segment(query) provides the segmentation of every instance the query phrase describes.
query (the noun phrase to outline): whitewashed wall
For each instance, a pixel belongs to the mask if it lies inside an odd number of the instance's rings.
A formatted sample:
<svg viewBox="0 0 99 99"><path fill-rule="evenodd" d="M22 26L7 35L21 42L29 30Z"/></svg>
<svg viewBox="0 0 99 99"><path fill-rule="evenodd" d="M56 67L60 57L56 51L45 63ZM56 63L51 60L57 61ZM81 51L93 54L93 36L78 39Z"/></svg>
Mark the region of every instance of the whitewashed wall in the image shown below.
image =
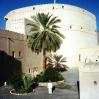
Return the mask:
<svg viewBox="0 0 99 99"><path fill-rule="evenodd" d="M80 65L79 69L79 73L80 89L80 99L99 99L99 93L98 95L99 89L99 48L98 46L94 48L92 48L82 49L80 53L81 57L80 58L79 67Z"/></svg>
<svg viewBox="0 0 99 99"><path fill-rule="evenodd" d="M96 63L93 63L89 64L91 63L87 64L89 63L82 65L84 66L80 67L79 73L80 87L80 99L99 99L99 93L98 95L99 89L99 61L98 63L94 62Z"/></svg>

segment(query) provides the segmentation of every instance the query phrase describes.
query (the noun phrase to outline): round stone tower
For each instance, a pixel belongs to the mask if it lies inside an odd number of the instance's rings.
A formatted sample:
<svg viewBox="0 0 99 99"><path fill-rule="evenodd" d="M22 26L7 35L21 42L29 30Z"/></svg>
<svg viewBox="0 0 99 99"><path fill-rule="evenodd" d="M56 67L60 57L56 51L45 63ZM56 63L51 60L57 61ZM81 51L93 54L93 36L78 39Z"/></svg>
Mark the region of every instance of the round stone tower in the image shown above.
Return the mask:
<svg viewBox="0 0 99 99"><path fill-rule="evenodd" d="M63 39L63 44L62 44L60 49L56 52L59 54L61 54L65 57L67 57L67 64L72 70L72 68L76 68L78 65L78 61L80 61L80 54L78 54L79 50L82 49L96 46L98 45L97 36L96 29L97 31L96 24L96 17L91 13L86 10L83 9L78 7L64 4L41 4L43 5L38 5L27 7L17 9L10 12L5 16L6 22L6 29L10 30L24 34L26 34L28 30L28 28L26 26L27 23L32 22L31 20L31 16L35 15L39 12L41 12L53 14L53 16L57 16L60 20L61 18L61 23L58 25L62 28L59 29L61 33L63 33L65 37L64 41Z"/></svg>

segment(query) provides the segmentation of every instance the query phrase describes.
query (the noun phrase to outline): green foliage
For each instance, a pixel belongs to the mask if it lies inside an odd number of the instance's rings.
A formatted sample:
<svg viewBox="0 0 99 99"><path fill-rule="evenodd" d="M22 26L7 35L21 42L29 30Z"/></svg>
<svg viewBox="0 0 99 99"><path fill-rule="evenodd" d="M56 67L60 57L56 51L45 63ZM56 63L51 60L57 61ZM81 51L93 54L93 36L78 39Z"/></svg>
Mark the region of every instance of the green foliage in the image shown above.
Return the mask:
<svg viewBox="0 0 99 99"><path fill-rule="evenodd" d="M31 76L23 75L22 76L22 80L23 82L22 89L27 92L31 92L32 91L32 87L31 86L33 82L33 80Z"/></svg>
<svg viewBox="0 0 99 99"><path fill-rule="evenodd" d="M48 14L42 13L38 13L37 15L32 17L33 21L31 25L31 23L26 25L29 26L30 30L28 34L28 40L27 38L28 44L28 45L31 49L33 51L37 53L41 52L43 52L41 51L46 49L46 51L50 51L48 52L54 51L54 52L59 49L62 42L62 38L64 38L64 37L58 30L59 26L55 25L61 21L61 20L56 17L53 17L53 15L49 15L49 12Z"/></svg>
<svg viewBox="0 0 99 99"><path fill-rule="evenodd" d="M44 82L44 73L42 71L40 74L33 78L33 81L36 82Z"/></svg>
<svg viewBox="0 0 99 99"><path fill-rule="evenodd" d="M61 74L57 71L53 69L50 67L45 71L44 76L44 80L47 81L51 80L52 82L56 81L63 80L63 78Z"/></svg>
<svg viewBox="0 0 99 99"><path fill-rule="evenodd" d="M10 85L17 91L20 89L21 89L22 82L21 75L22 74L17 74L17 76L14 72L13 74L9 76L7 83Z"/></svg>
<svg viewBox="0 0 99 99"><path fill-rule="evenodd" d="M34 81L39 82L48 82L49 80L53 82L59 81L64 79L62 75L57 71L54 69L50 67L46 69L46 71L41 73L34 78Z"/></svg>
<svg viewBox="0 0 99 99"><path fill-rule="evenodd" d="M8 84L12 86L15 90L16 93L26 93L24 92L28 93L32 91L32 87L31 86L33 82L33 81L32 77L28 76L24 74L13 74L13 75L9 77L8 82Z"/></svg>
<svg viewBox="0 0 99 99"><path fill-rule="evenodd" d="M46 67L46 52L50 52L53 51L53 52L57 51L60 47L62 43L62 39L64 38L63 34L60 33L58 29L59 27L58 25L57 27L57 22L58 24L61 20L56 17L53 17L53 15L49 15L49 12L48 14L42 13L38 13L37 15L32 17L33 20L32 23L27 24L27 27L28 25L30 30L28 34L27 33L28 38L27 39L28 47L32 49L31 50L37 53L38 55L41 52L43 52L43 68L45 71Z"/></svg>
<svg viewBox="0 0 99 99"><path fill-rule="evenodd" d="M47 63L48 68L50 65L54 70L62 72L65 71L67 71L68 68L66 64L66 58L62 56L64 55L59 55L55 54L53 56L52 54L49 58L48 56L48 65Z"/></svg>

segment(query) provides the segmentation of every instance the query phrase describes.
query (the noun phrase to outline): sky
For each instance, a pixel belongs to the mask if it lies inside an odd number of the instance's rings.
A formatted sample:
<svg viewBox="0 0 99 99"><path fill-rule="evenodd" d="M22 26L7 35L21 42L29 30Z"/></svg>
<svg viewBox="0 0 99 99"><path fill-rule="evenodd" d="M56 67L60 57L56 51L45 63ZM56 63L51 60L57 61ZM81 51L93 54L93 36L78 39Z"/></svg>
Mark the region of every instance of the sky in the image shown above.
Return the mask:
<svg viewBox="0 0 99 99"><path fill-rule="evenodd" d="M5 24L4 17L9 11L19 8L29 6L40 4L54 3L53 2L55 1L53 0L0 0L0 28L4 28L3 29L5 28ZM80 7L85 9L89 11L95 15L96 16L97 26L97 30L99 30L99 0L56 0L56 3L67 4L68 4Z"/></svg>

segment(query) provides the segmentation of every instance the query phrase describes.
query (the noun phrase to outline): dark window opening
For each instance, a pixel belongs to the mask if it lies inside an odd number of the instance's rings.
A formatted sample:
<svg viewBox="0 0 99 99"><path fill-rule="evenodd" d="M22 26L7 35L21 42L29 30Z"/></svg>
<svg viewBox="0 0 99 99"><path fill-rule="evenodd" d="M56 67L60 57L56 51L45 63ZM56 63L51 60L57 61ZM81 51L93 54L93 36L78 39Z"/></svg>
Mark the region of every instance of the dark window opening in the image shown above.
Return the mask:
<svg viewBox="0 0 99 99"><path fill-rule="evenodd" d="M28 40L28 35L26 37Z"/></svg>
<svg viewBox="0 0 99 99"><path fill-rule="evenodd" d="M64 6L61 7L64 8Z"/></svg>
<svg viewBox="0 0 99 99"><path fill-rule="evenodd" d="M16 52L12 51L12 56L15 57L15 53Z"/></svg>
<svg viewBox="0 0 99 99"><path fill-rule="evenodd" d="M72 27L72 25L70 25L70 30Z"/></svg>
<svg viewBox="0 0 99 99"><path fill-rule="evenodd" d="M35 10L35 7L33 7L33 10Z"/></svg>
<svg viewBox="0 0 99 99"><path fill-rule="evenodd" d="M21 55L21 51L19 51L19 58Z"/></svg>
<svg viewBox="0 0 99 99"><path fill-rule="evenodd" d="M29 74L30 72L30 67L29 69Z"/></svg>
<svg viewBox="0 0 99 99"><path fill-rule="evenodd" d="M54 10L54 5L53 8Z"/></svg>
<svg viewBox="0 0 99 99"><path fill-rule="evenodd" d="M94 81L94 85L97 85L97 81Z"/></svg>
<svg viewBox="0 0 99 99"><path fill-rule="evenodd" d="M85 58L85 64L87 62L87 58Z"/></svg>
<svg viewBox="0 0 99 99"><path fill-rule="evenodd" d="M80 28L83 29L83 27Z"/></svg>
<svg viewBox="0 0 99 99"><path fill-rule="evenodd" d="M5 18L6 22L8 19L9 18Z"/></svg>
<svg viewBox="0 0 99 99"><path fill-rule="evenodd" d="M95 61L98 62L98 60Z"/></svg>
<svg viewBox="0 0 99 99"><path fill-rule="evenodd" d="M81 55L79 53L79 63L81 60Z"/></svg>

